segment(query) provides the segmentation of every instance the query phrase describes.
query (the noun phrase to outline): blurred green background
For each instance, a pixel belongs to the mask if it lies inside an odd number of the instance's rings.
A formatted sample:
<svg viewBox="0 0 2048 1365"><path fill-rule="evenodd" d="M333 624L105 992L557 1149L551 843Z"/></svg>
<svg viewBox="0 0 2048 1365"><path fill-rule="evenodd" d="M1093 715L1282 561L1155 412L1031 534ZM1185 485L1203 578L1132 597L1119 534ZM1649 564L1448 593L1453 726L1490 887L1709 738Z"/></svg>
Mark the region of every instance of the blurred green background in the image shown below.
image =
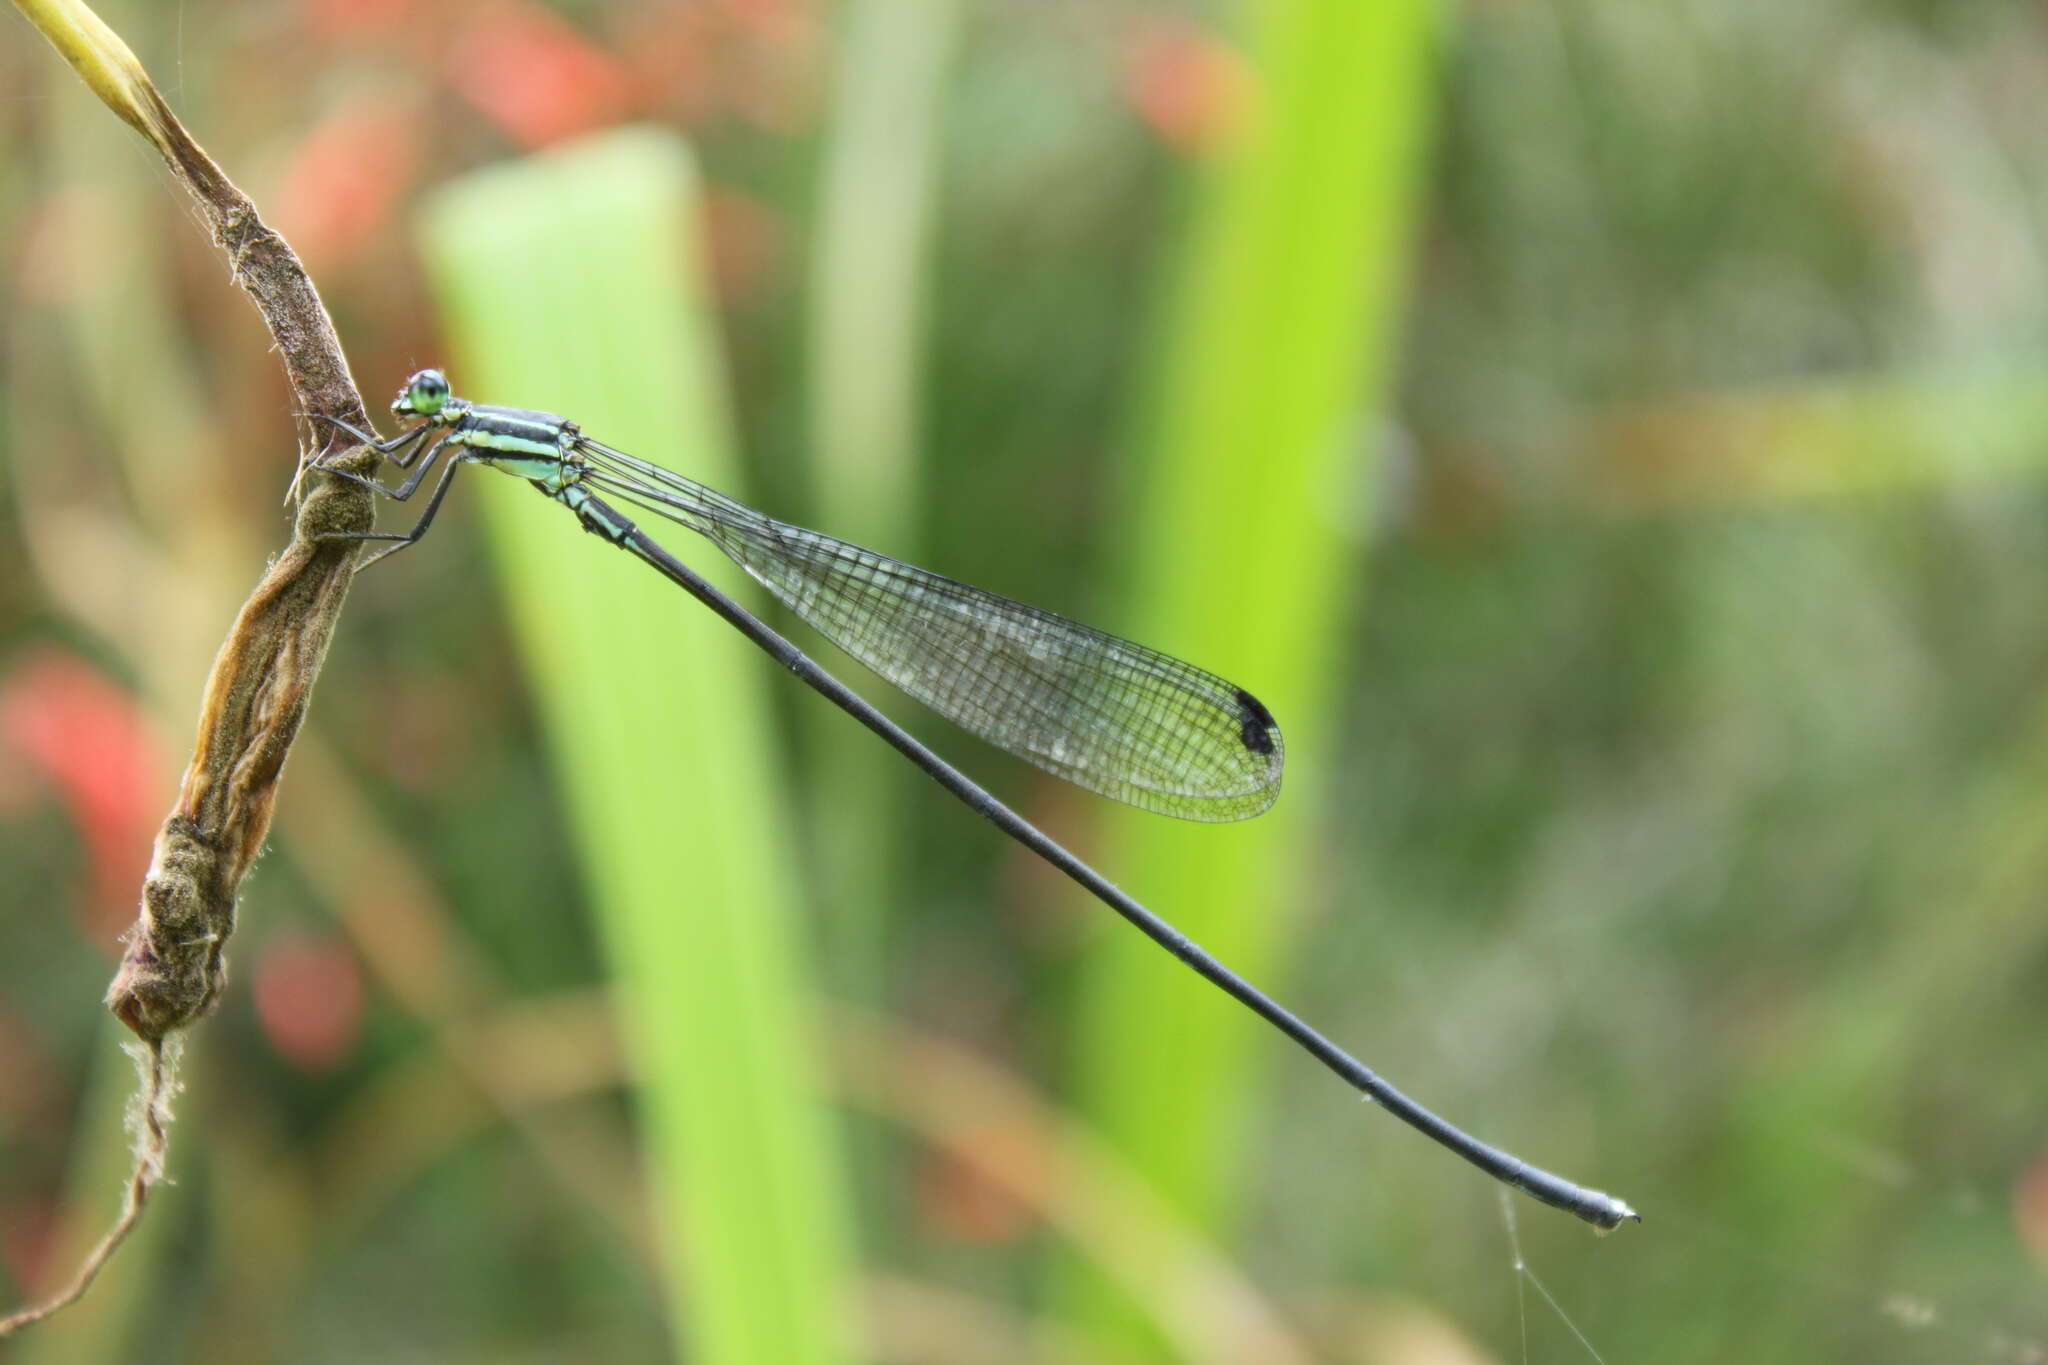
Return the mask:
<svg viewBox="0 0 2048 1365"><path fill-rule="evenodd" d="M1632 1202L1646 1221L1608 1238L1519 1199L1387 1118L974 818L664 584L510 481L467 474L429 541L357 582L243 910L228 999L193 1038L166 1190L88 1301L11 1349L31 1361L2048 1361L2048 141L2048 11L2015 3L1244 0L654 0L609 4L183 0L101 5L202 142L305 257L374 411L424 363L479 400L566 410L594 434L798 520L1189 656L1260 693L1288 735L1288 792L1255 823L1199 828L1112 808L922 717L798 628L798 641L1055 834L1409 1092L1488 1140ZM267 340L162 168L17 18L0 45L0 1041L0 1284L11 1301L54 1286L115 1210L131 1077L98 999L184 757L209 657L286 525L297 428ZM761 607L713 550L672 527L674 549Z"/></svg>

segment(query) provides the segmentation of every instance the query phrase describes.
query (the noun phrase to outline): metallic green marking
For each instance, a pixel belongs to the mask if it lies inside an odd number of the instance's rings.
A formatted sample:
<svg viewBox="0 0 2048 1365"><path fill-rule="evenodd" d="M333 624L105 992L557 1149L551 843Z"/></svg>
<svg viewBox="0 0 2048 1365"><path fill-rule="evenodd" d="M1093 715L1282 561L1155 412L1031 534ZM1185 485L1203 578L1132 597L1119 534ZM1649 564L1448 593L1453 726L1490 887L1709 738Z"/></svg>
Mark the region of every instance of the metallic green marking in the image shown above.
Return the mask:
<svg viewBox="0 0 2048 1365"><path fill-rule="evenodd" d="M475 448L560 461L562 457L561 448L555 440L539 440L500 431L473 428L466 430L458 430L454 438L458 443Z"/></svg>

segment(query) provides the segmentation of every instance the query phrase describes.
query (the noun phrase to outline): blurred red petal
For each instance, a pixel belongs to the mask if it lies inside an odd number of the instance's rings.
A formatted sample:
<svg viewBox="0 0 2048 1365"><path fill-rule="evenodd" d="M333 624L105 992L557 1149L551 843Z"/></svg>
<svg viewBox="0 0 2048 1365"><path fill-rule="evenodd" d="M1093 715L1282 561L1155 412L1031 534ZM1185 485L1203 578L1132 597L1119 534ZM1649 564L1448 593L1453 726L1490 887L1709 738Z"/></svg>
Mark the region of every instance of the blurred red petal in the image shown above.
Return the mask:
<svg viewBox="0 0 2048 1365"><path fill-rule="evenodd" d="M467 99L514 138L529 147L543 146L620 121L630 106L630 71L551 12L521 4L505 3L490 7L462 31L450 50L449 82Z"/></svg>
<svg viewBox="0 0 2048 1365"><path fill-rule="evenodd" d="M1167 144L1182 152L1201 153L1217 147L1235 126L1243 106L1249 78L1241 57L1219 38L1179 16L1163 16L1146 21L1134 38L1124 77L1124 95L1145 122Z"/></svg>
<svg viewBox="0 0 2048 1365"><path fill-rule="evenodd" d="M275 198L277 224L309 264L336 266L353 257L390 220L397 198L418 173L417 120L412 109L395 107L387 97L360 98L332 111L307 135L284 173Z"/></svg>
<svg viewBox="0 0 2048 1365"><path fill-rule="evenodd" d="M92 933L108 939L131 919L137 892L148 863L153 835L173 784L142 715L132 698L76 657L48 649L16 660L0 685L0 737L53 785L85 844L93 872Z"/></svg>
<svg viewBox="0 0 2048 1365"><path fill-rule="evenodd" d="M355 956L335 938L304 933L280 933L261 947L251 973L251 989L257 1015L269 1042L282 1058L301 1070L317 1073L332 1070L349 1059L361 1035L364 1011L364 988Z"/></svg>

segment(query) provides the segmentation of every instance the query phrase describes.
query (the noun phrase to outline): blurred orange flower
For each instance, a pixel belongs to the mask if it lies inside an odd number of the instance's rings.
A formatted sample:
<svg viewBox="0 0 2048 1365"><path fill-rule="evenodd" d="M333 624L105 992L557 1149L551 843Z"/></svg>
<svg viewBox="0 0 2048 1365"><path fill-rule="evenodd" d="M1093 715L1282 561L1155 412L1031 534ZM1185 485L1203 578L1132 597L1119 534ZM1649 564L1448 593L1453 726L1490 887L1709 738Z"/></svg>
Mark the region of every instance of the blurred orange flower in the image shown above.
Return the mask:
<svg viewBox="0 0 2048 1365"><path fill-rule="evenodd" d="M461 29L448 49L447 77L454 88L509 135L529 148L541 147L607 126L625 117L631 105L631 74L619 61L550 11L510 0L487 7Z"/></svg>
<svg viewBox="0 0 2048 1365"><path fill-rule="evenodd" d="M17 658L0 681L0 738L53 786L87 849L92 886L86 910L89 933L110 947L116 934L132 919L137 892L148 865L154 832L174 785L156 742L132 697L76 656L45 648Z"/></svg>
<svg viewBox="0 0 2048 1365"><path fill-rule="evenodd" d="M1125 97L1144 121L1168 146L1186 154L1203 154L1218 148L1235 126L1245 102L1250 78L1241 56L1221 38L1181 16L1161 14L1147 18L1139 25L1127 56L1123 85Z"/></svg>
<svg viewBox="0 0 2048 1365"><path fill-rule="evenodd" d="M347 947L332 935L297 931L283 931L269 938L259 950L251 974L253 1003L264 1033L280 1057L308 1073L330 1071L347 1061L361 1035L364 1012L364 989L359 964Z"/></svg>
<svg viewBox="0 0 2048 1365"><path fill-rule="evenodd" d="M395 105L386 95L365 95L332 110L306 137L286 170L275 197L277 224L314 269L346 264L389 222L400 195L419 172L415 110Z"/></svg>

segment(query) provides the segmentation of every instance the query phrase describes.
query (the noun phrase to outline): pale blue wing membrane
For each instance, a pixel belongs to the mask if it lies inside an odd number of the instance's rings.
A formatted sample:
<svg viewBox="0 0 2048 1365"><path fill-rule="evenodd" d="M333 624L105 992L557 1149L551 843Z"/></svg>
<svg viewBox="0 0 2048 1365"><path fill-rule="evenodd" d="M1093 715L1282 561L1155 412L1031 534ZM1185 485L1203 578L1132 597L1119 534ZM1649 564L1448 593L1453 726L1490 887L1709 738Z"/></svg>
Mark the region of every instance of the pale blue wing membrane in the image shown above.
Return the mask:
<svg viewBox="0 0 2048 1365"><path fill-rule="evenodd" d="M1189 820L1232 821L1262 813L1279 794L1285 747L1269 712L1244 689L1193 665L1055 614L976 588L814 531L776 520L683 475L585 439L589 483L705 535L808 625L900 690L977 736L1072 783L1145 809Z"/></svg>

